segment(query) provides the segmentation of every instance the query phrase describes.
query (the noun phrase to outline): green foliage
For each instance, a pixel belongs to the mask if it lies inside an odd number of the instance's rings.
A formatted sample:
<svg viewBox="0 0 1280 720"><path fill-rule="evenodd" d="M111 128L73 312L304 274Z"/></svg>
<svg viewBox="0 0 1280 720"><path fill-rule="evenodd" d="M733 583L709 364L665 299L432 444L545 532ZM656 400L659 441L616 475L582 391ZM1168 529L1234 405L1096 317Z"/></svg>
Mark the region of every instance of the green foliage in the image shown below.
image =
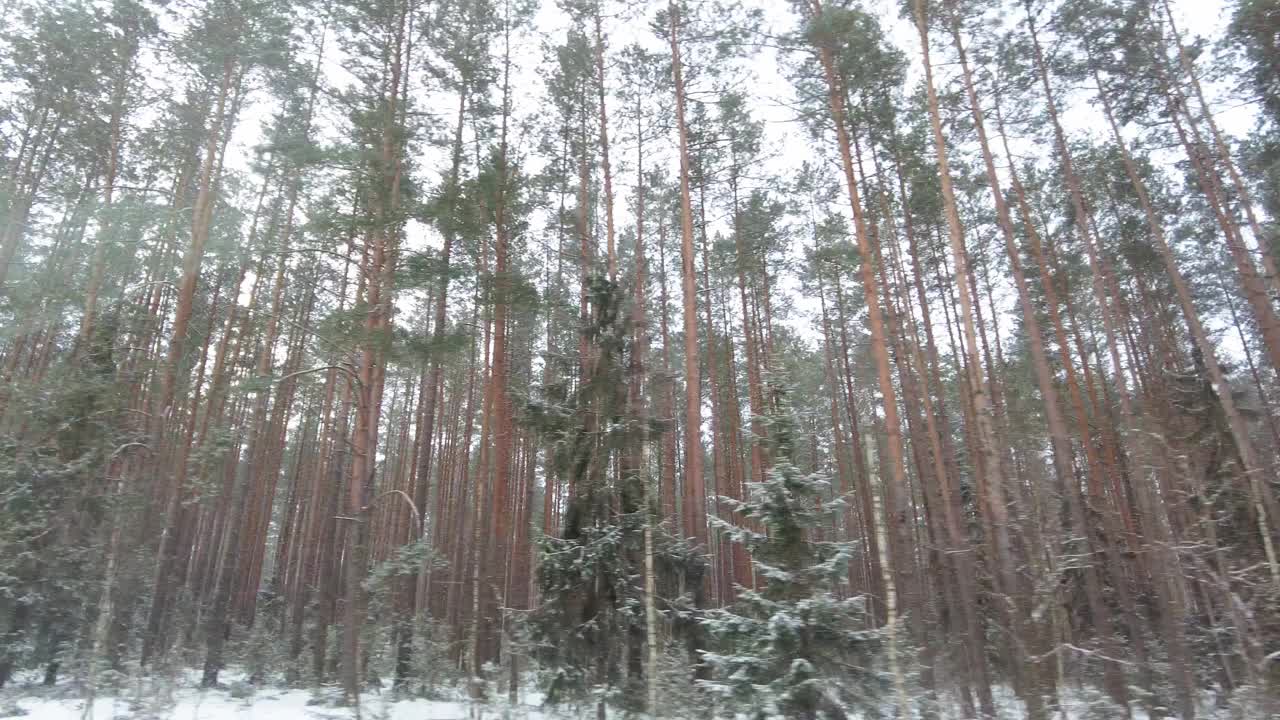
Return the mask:
<svg viewBox="0 0 1280 720"><path fill-rule="evenodd" d="M1272 124L1280 124L1280 5L1272 0L1240 0L1235 8L1229 29L1229 39L1241 47L1247 64L1247 72L1254 85L1254 89L1263 101Z"/></svg>
<svg viewBox="0 0 1280 720"><path fill-rule="evenodd" d="M122 402L111 343L115 327L108 320L72 364L58 369L57 381L28 388L8 387L6 402L27 420L26 435L7 432L0 436L0 629L0 675L13 667L30 667L69 660L76 647L78 628L88 627L100 583L106 521L128 500L113 491L115 480L108 475L113 460L136 444L120 425Z"/></svg>
<svg viewBox="0 0 1280 720"><path fill-rule="evenodd" d="M716 520L724 533L749 551L762 588L742 588L735 605L708 611L701 621L713 642L701 656L713 676L700 684L733 710L759 718L775 715L799 718L842 718L853 709L874 705L880 682L873 670L880 632L870 629L863 597L841 597L837 585L847 572L853 543L819 540L814 537L842 507L842 500L827 500L827 481L821 474L803 473L793 463L796 446L795 423L777 385L772 385L774 412L767 417L770 457L774 460L765 482L749 483L747 500L720 499L747 522L737 525Z"/></svg>
<svg viewBox="0 0 1280 720"><path fill-rule="evenodd" d="M413 541L396 547L389 557L372 568L364 582L365 587L377 597L390 591L394 581L414 578L421 570L446 567L447 561L431 549L428 537L420 537Z"/></svg>
<svg viewBox="0 0 1280 720"><path fill-rule="evenodd" d="M621 291L606 280L592 280L592 322L584 331L595 354L594 372L566 407L537 402L529 408L529 422L554 442L556 463L574 491L566 510L563 537L542 537L538 543L537 581L541 603L527 620L532 653L543 669L548 703L578 702L594 696L614 697L621 686L622 638L630 636L631 652L638 653L637 638L644 637L643 578L643 532L652 511L642 503L639 474L617 479L606 471L612 458L624 457L654 438L644 418L628 416L625 401L625 370L632 337L620 305ZM698 563L686 545L659 531L655 535L655 559L668 587L679 583L679 578L697 574ZM637 708L643 702L638 688L630 684L617 700ZM688 599L681 597L663 607L664 614L686 612ZM634 667L634 656L626 664Z"/></svg>

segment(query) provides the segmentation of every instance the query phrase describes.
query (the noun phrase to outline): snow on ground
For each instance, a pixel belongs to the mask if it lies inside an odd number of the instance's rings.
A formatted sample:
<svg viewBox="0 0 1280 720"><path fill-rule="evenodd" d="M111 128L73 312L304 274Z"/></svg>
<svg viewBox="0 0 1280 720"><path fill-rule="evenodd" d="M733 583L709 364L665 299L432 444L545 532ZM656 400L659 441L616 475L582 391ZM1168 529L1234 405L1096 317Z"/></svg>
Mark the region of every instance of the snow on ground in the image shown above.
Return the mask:
<svg viewBox="0 0 1280 720"><path fill-rule="evenodd" d="M171 708L149 707L117 698L101 698L95 701L92 714L87 716L93 720L113 720L147 715L175 720L335 720L355 717L351 709L309 705L313 695L306 691L290 690L276 693L265 692L248 699L236 699L221 691L176 693ZM462 703L413 700L382 702L376 699L364 703L362 717L392 720L452 719L461 720L470 717ZM20 699L15 703L23 711L25 720L85 720L84 701L75 699Z"/></svg>
<svg viewBox="0 0 1280 720"><path fill-rule="evenodd" d="M174 690L169 699L141 698L127 692L121 696L101 697L94 701L91 713L86 714L86 701L82 698L65 696L66 687L50 692L42 688L15 688L0 695L0 718L21 718L25 720L121 720L143 718L158 720L350 720L356 717L354 709L334 706L333 695L298 689L259 688L243 698L243 686L235 685L237 691L184 689ZM573 716L566 714L549 715L534 705L540 698L532 696L514 708L505 704L484 706L457 700L452 701L398 698L389 693L368 693L362 699L360 717L364 720L479 720L502 718L513 720L549 720Z"/></svg>
<svg viewBox="0 0 1280 720"><path fill-rule="evenodd" d="M333 702L341 695L336 688L309 690L247 684L242 673L226 672L228 687L214 690L198 690L198 674L189 670L166 682L151 680L121 688L118 695L98 697L88 714L84 697L72 681L50 688L40 686L37 676L24 677L0 693L0 720L226 720L465 720L583 720L595 717L595 706L576 708L541 708L542 697L527 680L518 705L512 706L505 703L505 692L494 694L494 704L475 704L456 691L445 699L402 698L389 691L364 693L358 717L353 708L339 707ZM1064 692L1064 706L1054 720L1084 720L1088 718L1123 717L1119 710L1107 704L1099 691L1076 687ZM999 720L1022 720L1026 714L1010 687L993 687ZM1200 717L1215 720L1264 717L1241 708L1216 707L1211 697L1203 697ZM963 716L952 697L943 697L942 718L958 720ZM1174 720L1172 715L1158 713L1152 718L1136 707L1132 720ZM881 707L881 717L894 717L893 707ZM919 708L913 708L908 717L919 718ZM625 717L620 711L610 711L610 717ZM669 708L679 716L681 709Z"/></svg>

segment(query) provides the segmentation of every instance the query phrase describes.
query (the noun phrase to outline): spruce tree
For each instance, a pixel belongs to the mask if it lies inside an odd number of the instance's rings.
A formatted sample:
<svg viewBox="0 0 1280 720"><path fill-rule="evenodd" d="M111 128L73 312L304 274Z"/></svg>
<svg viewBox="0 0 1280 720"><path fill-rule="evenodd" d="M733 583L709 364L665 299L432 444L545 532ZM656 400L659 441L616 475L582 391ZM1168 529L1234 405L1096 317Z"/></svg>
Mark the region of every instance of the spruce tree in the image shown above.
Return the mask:
<svg viewBox="0 0 1280 720"><path fill-rule="evenodd" d="M530 636L535 645L534 654L544 670L548 704L580 702L595 695L598 711L625 686L620 700L625 707L643 707L642 684L624 682L620 641L646 622L643 593L644 530L650 508L644 502L643 474L631 473L619 478L610 471L616 460L636 451L637 444L658 436L660 427L648 427L645 419L632 413L626 401L626 375L633 343L622 293L614 283L596 276L590 283L591 323L584 330L594 359L590 374L566 406L534 401L528 409L529 423L553 441L557 471L569 479L574 494L569 498L561 535L540 539L537 585L540 602L529 618ZM664 613L687 614L689 600L664 591L686 573L697 581L701 568L689 547L660 532L653 533L654 561L663 579Z"/></svg>
<svg viewBox="0 0 1280 720"><path fill-rule="evenodd" d="M700 684L722 698L728 708L756 717L843 718L856 709L869 706L880 693L881 679L872 671L881 633L870 629L864 596L842 596L838 591L854 551L854 543L816 538L819 530L841 514L844 501L830 498L828 480L823 473L805 473L796 465L797 423L778 384L771 383L771 412L759 422L766 428L772 465L763 482L749 482L745 501L720 500L761 529L715 521L719 527L750 552L760 589L741 588L735 605L708 611L702 621L715 648L701 653L713 676Z"/></svg>

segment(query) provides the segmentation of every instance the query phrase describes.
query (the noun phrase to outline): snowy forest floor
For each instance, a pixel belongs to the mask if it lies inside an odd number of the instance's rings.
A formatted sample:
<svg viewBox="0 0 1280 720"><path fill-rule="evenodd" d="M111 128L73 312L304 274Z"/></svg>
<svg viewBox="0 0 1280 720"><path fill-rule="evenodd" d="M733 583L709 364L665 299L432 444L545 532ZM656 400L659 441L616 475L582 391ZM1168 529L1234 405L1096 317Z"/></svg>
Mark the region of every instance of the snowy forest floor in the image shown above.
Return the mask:
<svg viewBox="0 0 1280 720"><path fill-rule="evenodd" d="M242 673L223 673L229 682L214 690L199 689L199 672L190 671L171 678L137 680L113 693L103 693L93 701L91 712L86 713L86 696L80 684L70 679L50 688L39 684L39 675L21 676L0 692L0 719L47 720L355 720L581 720L595 717L595 707L542 707L542 694L532 689L521 691L518 705L505 703L505 693L494 693L492 702L479 703L468 699L462 690L444 691L439 699L405 696L389 690L365 692L359 710L339 705L340 691L336 688L303 689L249 684ZM1076 687L1064 695L1065 712L1056 717L1062 720L1094 720L1124 716L1118 708L1108 705L1095 690ZM1202 698L1201 717L1213 720L1258 720L1257 711L1230 704L1234 707L1214 707L1208 697ZM995 694L999 720L1019 720L1024 717L1023 707L1006 687L998 687ZM1134 720L1176 720L1175 716L1158 713L1153 718L1135 707ZM959 718L958 708L942 709L942 718ZM609 717L629 717L625 712L611 710ZM881 708L881 717L893 717L890 708ZM684 717L677 708L671 717ZM862 720L861 716L851 716L850 720Z"/></svg>
<svg viewBox="0 0 1280 720"><path fill-rule="evenodd" d="M275 720L346 720L359 717L365 720L482 720L486 718L509 718L513 720L547 720L580 716L567 709L550 712L540 708L541 694L523 691L520 704L512 706L504 702L476 703L455 692L440 700L405 696L389 691L371 691L362 696L359 715L354 708L339 706L340 693L337 688L304 689L251 685L236 677L219 689L203 690L198 687L198 673L168 683L135 684L114 694L103 694L94 700L90 713L86 713L86 696L72 680L52 687L18 681L0 692L0 719L19 718L26 720ZM581 717L589 714L584 708Z"/></svg>

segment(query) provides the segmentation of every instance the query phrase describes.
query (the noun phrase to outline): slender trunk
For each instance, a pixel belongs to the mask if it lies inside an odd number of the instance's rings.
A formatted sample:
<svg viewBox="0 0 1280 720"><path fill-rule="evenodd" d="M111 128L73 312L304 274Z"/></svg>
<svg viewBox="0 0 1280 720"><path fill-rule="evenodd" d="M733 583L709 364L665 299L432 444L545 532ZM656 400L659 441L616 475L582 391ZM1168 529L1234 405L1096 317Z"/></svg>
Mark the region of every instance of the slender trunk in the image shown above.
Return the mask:
<svg viewBox="0 0 1280 720"><path fill-rule="evenodd" d="M677 441L676 394L675 380L671 365L671 342L669 328L667 278L665 256L667 240L665 214L659 216L659 235L658 242L659 254L660 324L663 356L662 407L662 418L670 424L662 436L660 471L659 476L660 481L661 517L671 522L676 531L680 531L680 519L676 514Z"/></svg>
<svg viewBox="0 0 1280 720"><path fill-rule="evenodd" d="M686 397L685 402L685 478L683 493L683 534L692 538L699 553L707 551L706 494L703 476L703 448L701 440L701 391L697 318L697 299L693 220L690 191L690 160L685 106L686 102L679 40L680 16L676 5L672 3L669 10L670 24L670 44L672 56L680 155L681 244Z"/></svg>
<svg viewBox="0 0 1280 720"><path fill-rule="evenodd" d="M489 401L494 413L490 462L493 469L493 483L490 508L492 523L487 558L488 586L484 600L486 646L479 660L483 662L495 659L499 639L495 634L505 623L499 609L507 605L503 590L510 561L510 523L513 498L511 483L514 425L509 379L510 371L509 324L511 285L510 249L505 187L509 181L507 163L507 127L510 110L510 28L503 21L507 42L503 64L502 116L497 161L497 182L493 211L494 237L494 293L492 370L489 381Z"/></svg>
<svg viewBox="0 0 1280 720"><path fill-rule="evenodd" d="M183 261L183 274L175 311L168 356L164 366L159 402L154 405L153 414L158 418L169 417L176 390L178 368L185 350L188 329L205 246L209 236L213 202L213 187L215 170L219 163L219 141L225 135L229 135L234 118L226 116L227 103L232 89L236 66L236 59L229 55L224 62L223 73L206 145L197 196L192 212L192 237Z"/></svg>
<svg viewBox="0 0 1280 720"><path fill-rule="evenodd" d="M897 659L898 649L896 639L898 589L906 590L914 586L913 570L908 563L897 571L902 589L895 584L887 561L887 557L906 558L911 544L904 490L908 487L896 391L893 385L882 312L879 303L879 292L871 262L862 262L860 266L864 294L870 322L871 342L883 404L889 476L884 483L884 532L891 547L881 550L884 565L886 620L889 636L890 663L901 712L905 713L910 706L907 698L905 678ZM837 138L859 252L864 259L875 256L866 231L852 156L842 81L838 73L834 52L829 45L821 44L817 48L827 84L829 109ZM812 0L811 6L814 19L822 16L821 0Z"/></svg>
<svg viewBox="0 0 1280 720"><path fill-rule="evenodd" d="M393 41L381 102L381 127L378 152L373 165L380 181L369 196L369 212L375 221L367 236L361 279L364 289L365 319L363 325L365 339L354 371L355 421L352 442L352 459L346 498L347 529L344 556L345 595L344 600L342 678L344 700L358 706L362 663L360 640L369 533L366 512L376 466L377 433L385 368L382 347L391 329L394 286L393 276L399 225L392 219L398 211L402 166L400 92L403 68L407 62L405 44L409 10L408 4L397 7L392 29Z"/></svg>
<svg viewBox="0 0 1280 720"><path fill-rule="evenodd" d="M597 1L594 8L595 49L594 47L600 133L600 139L606 224L607 252L607 268L610 281L617 282L617 254L615 245L614 200L608 131L608 122L606 105L605 56L605 43L602 29L601 2Z"/></svg>

